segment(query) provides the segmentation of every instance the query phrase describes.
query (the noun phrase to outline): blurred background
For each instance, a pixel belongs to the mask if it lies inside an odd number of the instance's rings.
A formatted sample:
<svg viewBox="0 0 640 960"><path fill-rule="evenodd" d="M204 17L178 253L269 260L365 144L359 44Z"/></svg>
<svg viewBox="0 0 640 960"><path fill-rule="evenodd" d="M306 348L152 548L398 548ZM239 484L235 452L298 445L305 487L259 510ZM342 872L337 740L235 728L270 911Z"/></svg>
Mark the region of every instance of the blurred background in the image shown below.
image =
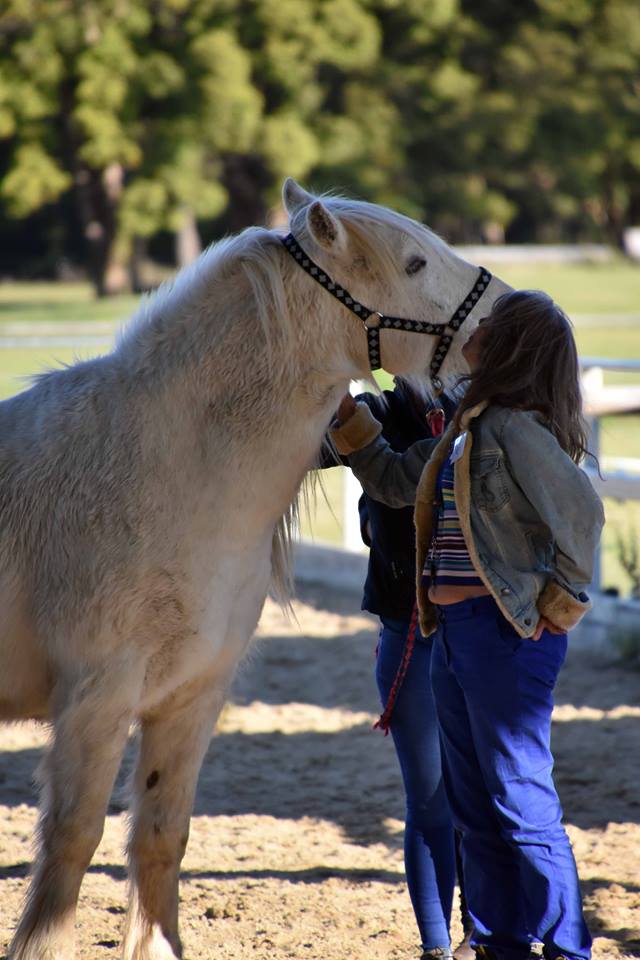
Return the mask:
<svg viewBox="0 0 640 960"><path fill-rule="evenodd" d="M592 419L603 468L608 522L601 564L601 586L640 598L640 145L640 19L635 0L288 0L0 0L0 396L22 388L20 378L53 363L107 350L115 329L135 308L139 291L154 287L218 237L253 223L281 223L279 193L283 177L293 175L314 191L329 189L388 205L431 226L475 262L485 264L515 286L544 288L569 312L575 324ZM317 540L355 546L349 527L356 507L341 470L324 472L329 503L320 498L311 527Z"/></svg>

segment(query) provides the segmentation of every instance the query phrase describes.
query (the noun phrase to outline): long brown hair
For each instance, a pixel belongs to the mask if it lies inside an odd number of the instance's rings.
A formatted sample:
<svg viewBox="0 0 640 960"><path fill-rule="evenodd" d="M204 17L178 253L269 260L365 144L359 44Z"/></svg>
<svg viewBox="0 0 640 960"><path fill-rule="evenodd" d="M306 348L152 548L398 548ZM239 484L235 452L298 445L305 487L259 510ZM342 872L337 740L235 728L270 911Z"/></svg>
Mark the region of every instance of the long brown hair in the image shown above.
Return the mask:
<svg viewBox="0 0 640 960"><path fill-rule="evenodd" d="M455 423L459 429L462 413L483 401L511 408L539 411L545 418L563 450L578 464L587 453L587 430L582 411L578 356L571 323L564 311L543 291L520 290L505 294L496 300L489 315L481 322L480 360L477 369L460 381L468 386L456 414Z"/></svg>

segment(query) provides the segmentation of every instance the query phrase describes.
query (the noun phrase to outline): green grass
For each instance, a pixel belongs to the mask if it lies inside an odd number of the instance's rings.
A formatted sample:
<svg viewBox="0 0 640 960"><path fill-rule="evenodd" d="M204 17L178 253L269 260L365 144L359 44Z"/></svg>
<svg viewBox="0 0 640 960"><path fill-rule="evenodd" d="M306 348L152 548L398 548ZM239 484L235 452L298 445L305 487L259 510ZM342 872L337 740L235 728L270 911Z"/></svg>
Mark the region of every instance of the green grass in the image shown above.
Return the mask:
<svg viewBox="0 0 640 960"><path fill-rule="evenodd" d="M73 362L77 359L86 359L109 349L109 343L105 339L104 344L96 345L97 349L62 347L33 347L1 348L0 353L0 399L8 397L28 387L30 378L49 369Z"/></svg>
<svg viewBox="0 0 640 960"><path fill-rule="evenodd" d="M76 323L80 321L120 322L132 314L140 300L139 296L122 296L110 298L96 299L89 284L79 283L0 283L0 333L4 324L18 322Z"/></svg>
<svg viewBox="0 0 640 960"><path fill-rule="evenodd" d="M571 316L582 314L640 314L640 267L620 258L609 263L553 264L501 264L495 266L495 273L515 287L539 288L548 291ZM139 301L139 297L126 296L96 300L88 283L0 283L0 325L6 320L41 321L120 320L130 315Z"/></svg>
<svg viewBox="0 0 640 960"><path fill-rule="evenodd" d="M0 398L8 397L22 389L28 385L28 377L41 371L53 363L52 350L33 348L3 348L0 354ZM68 362L72 357L72 351L60 351L59 360Z"/></svg>
<svg viewBox="0 0 640 960"><path fill-rule="evenodd" d="M640 268L622 260L608 264L545 265L502 265L494 271L514 286L546 289L576 320L576 338L581 355L640 359L640 319L633 324L626 315L616 319L615 314L640 316ZM104 338L87 347L9 347L0 352L0 399L24 388L28 376L53 366L109 349L108 325L115 326L134 312L140 298L127 296L96 301L88 284L26 284L0 283L0 337L16 323L23 329L34 323L56 325L63 333L65 324L94 323ZM319 490L311 520L303 522L303 533L325 542L340 543L343 512L343 469L336 468L323 472L322 480L330 507ZM615 554L613 527L634 528L640 533L640 503L617 504L606 500L608 525L603 542L603 585L615 585L628 590L628 580L621 570ZM603 455L640 457L640 417L607 417L601 423L601 451ZM640 377L614 373L605 375L607 383L640 381ZM581 314L606 314L607 320L599 324ZM387 388L392 382L390 375L382 373L379 378L380 385Z"/></svg>
<svg viewBox="0 0 640 960"><path fill-rule="evenodd" d="M640 314L640 266L620 258L608 263L546 264L495 264L494 272L514 287L542 289L549 293L570 316L581 314Z"/></svg>

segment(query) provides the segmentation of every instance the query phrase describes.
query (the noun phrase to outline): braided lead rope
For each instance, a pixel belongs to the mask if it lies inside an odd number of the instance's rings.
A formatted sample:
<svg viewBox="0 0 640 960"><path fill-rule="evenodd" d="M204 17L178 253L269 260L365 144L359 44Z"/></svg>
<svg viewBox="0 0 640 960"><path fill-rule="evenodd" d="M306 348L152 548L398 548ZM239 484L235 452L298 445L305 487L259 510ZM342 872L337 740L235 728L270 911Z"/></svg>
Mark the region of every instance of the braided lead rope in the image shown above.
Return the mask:
<svg viewBox="0 0 640 960"><path fill-rule="evenodd" d="M409 629L403 649L402 657L399 665L383 711L372 729L381 729L386 737L389 733L392 714L398 694L406 675L414 649L418 623L418 606L416 601L413 607Z"/></svg>
<svg viewBox="0 0 640 960"><path fill-rule="evenodd" d="M453 335L446 335L442 332L448 327L457 331L472 309L491 279L491 274L483 268L471 292L455 312L453 317L447 324L439 324L386 315L367 307L358 301L315 262L311 258L291 233L280 239L284 246L290 254L302 268L306 272L361 320L366 331L370 366L372 370L379 369L381 364L380 341L380 330L385 329L393 329L432 335L440 338L430 368L432 378L436 377L453 339Z"/></svg>

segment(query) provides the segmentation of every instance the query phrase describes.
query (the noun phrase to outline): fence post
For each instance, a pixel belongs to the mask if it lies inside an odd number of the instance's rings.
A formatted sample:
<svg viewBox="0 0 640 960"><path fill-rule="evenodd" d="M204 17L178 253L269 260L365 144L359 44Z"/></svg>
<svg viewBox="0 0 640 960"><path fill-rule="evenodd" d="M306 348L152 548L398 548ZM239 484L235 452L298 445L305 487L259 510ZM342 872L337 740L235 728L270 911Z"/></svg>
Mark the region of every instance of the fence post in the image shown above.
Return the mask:
<svg viewBox="0 0 640 960"><path fill-rule="evenodd" d="M362 492L360 484L348 467L343 472L344 477L343 486L343 528L342 545L345 550L356 552L362 552L364 547L361 535L358 508L358 501ZM351 381L350 391L353 396L366 391L370 388L365 381Z"/></svg>
<svg viewBox="0 0 640 960"><path fill-rule="evenodd" d="M602 367L593 366L583 372L582 385L583 394L588 389L594 392L602 390L604 385L604 376ZM600 453L600 419L598 415L594 414L587 417L589 450L599 461ZM598 543L594 560L594 572L592 582L593 589L600 592L602 588L602 562L601 547Z"/></svg>

